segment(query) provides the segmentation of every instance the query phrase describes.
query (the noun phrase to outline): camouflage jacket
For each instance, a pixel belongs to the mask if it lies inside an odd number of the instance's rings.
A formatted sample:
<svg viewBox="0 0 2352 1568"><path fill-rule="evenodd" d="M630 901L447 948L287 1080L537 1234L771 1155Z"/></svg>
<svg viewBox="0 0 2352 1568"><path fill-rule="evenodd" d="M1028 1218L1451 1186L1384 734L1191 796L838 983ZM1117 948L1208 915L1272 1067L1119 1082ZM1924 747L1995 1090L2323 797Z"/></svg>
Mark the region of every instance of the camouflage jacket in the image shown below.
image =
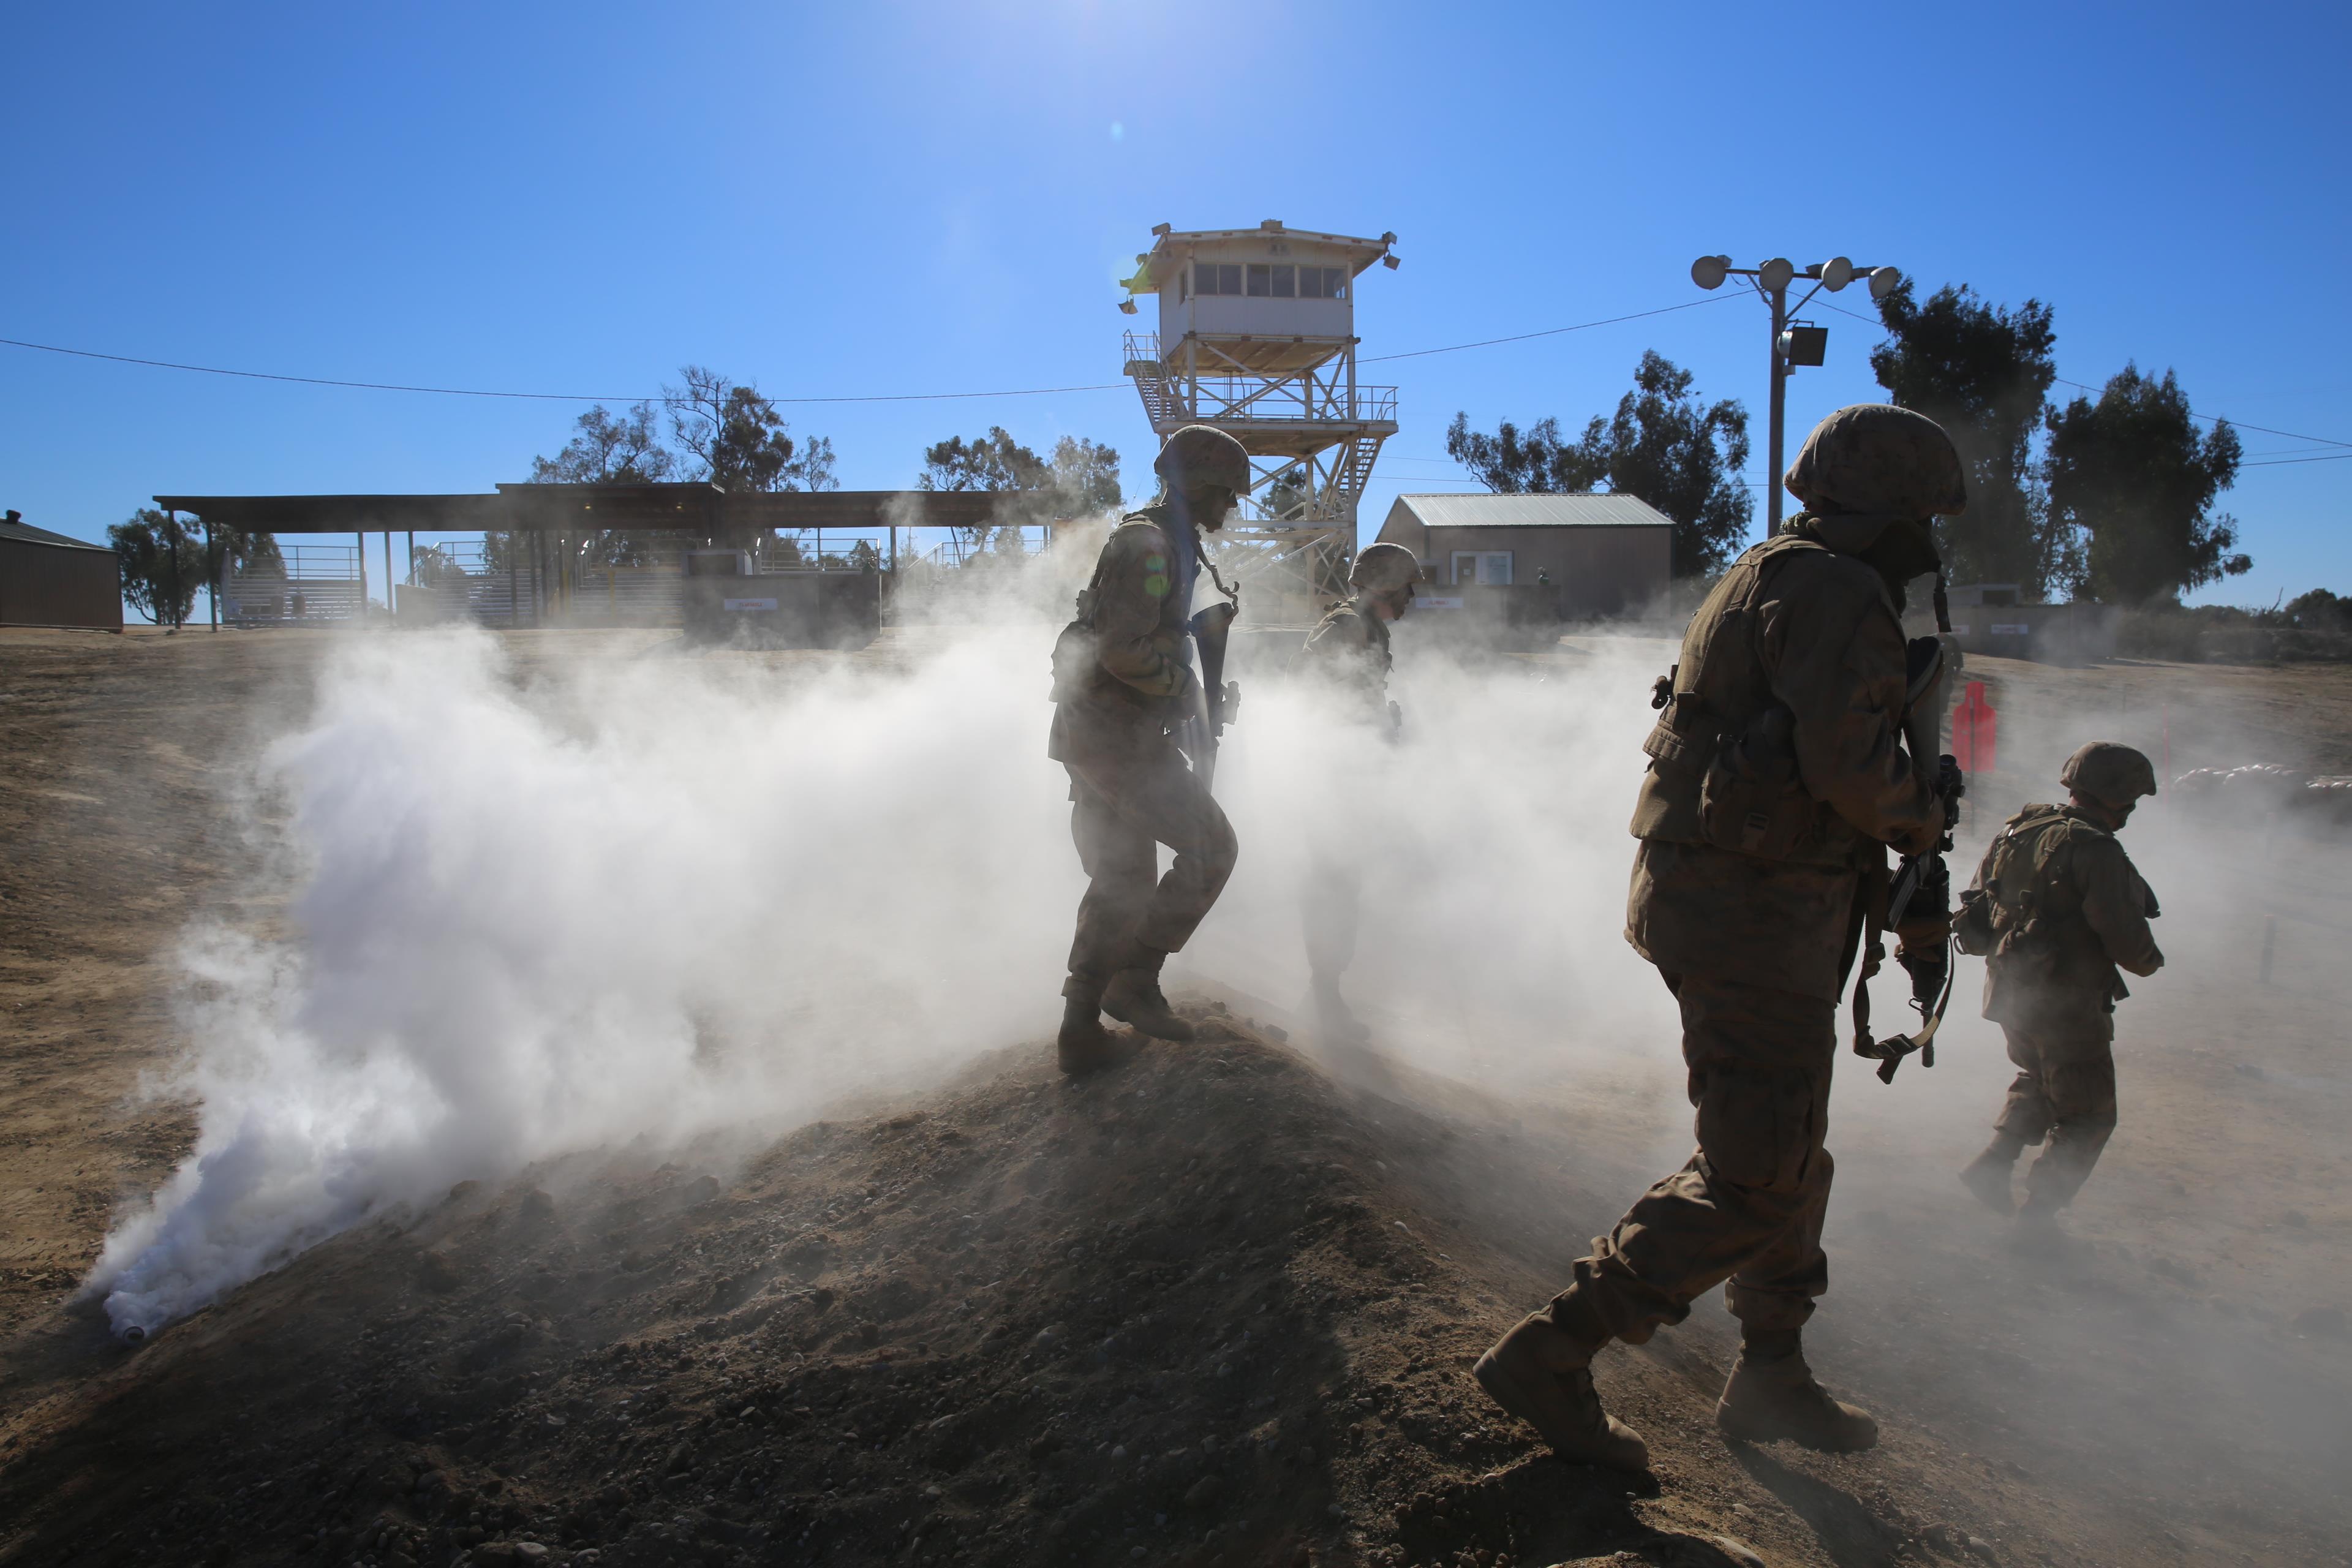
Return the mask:
<svg viewBox="0 0 2352 1568"><path fill-rule="evenodd" d="M1197 679L1192 671L1189 609L1197 566L1190 531L1160 506L1132 512L1111 532L1055 654L1055 716L1047 755L1059 761L1128 754L1156 742L1178 717Z"/></svg>
<svg viewBox="0 0 2352 1568"><path fill-rule="evenodd" d="M1309 633L1294 667L1302 675L1331 685L1349 717L1379 723L1387 722L1386 683L1393 663L1389 627L1359 594L1332 605Z"/></svg>
<svg viewBox="0 0 2352 1568"><path fill-rule="evenodd" d="M2030 805L2008 821L1988 847L1969 890L1984 895L1995 942L1988 957L1982 1016L2024 1028L2108 1030L2115 1002L2129 994L2118 969L2150 975L2165 963L2149 928L2158 902L2116 837L2070 806Z"/></svg>
<svg viewBox="0 0 2352 1568"><path fill-rule="evenodd" d="M1927 847L1942 826L1933 779L1916 773L1899 741L1906 698L1905 642L1891 595L1876 571L1855 556L1877 536L1869 520L1802 517L1738 558L1688 625L1666 710L1643 747L1650 759L1631 824L1639 846L1629 896L1627 940L1667 973L1685 972L1835 999L1852 956L1861 872L1885 867L1885 843L1910 851Z"/></svg>

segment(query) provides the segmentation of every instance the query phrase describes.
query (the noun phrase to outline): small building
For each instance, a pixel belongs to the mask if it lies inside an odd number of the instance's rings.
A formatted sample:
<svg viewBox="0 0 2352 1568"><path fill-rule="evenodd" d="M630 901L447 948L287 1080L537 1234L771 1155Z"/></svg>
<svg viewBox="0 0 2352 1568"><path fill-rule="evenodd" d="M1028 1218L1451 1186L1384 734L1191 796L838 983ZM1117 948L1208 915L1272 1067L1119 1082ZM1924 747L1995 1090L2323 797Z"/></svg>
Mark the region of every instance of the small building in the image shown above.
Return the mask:
<svg viewBox="0 0 2352 1568"><path fill-rule="evenodd" d="M1434 609L1472 608L1491 601L1507 606L1515 619L1547 614L1559 620L1604 619L1637 615L1665 599L1671 580L1673 520L1632 496L1603 494L1494 494L1417 493L1398 496L1377 538L1412 550L1428 577L1419 603Z"/></svg>
<svg viewBox="0 0 2352 1568"><path fill-rule="evenodd" d="M110 547L78 540L25 523L13 509L0 521L0 625L104 629L120 632L123 626L119 565Z"/></svg>

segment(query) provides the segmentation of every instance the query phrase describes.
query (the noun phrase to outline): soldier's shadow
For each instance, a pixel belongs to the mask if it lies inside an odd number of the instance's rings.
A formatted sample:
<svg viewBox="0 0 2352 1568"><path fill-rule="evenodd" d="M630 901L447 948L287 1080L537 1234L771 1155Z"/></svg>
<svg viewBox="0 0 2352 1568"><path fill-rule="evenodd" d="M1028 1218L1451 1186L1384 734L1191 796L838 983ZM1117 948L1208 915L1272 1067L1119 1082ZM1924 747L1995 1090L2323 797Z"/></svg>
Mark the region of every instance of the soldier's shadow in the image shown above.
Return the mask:
<svg viewBox="0 0 2352 1568"><path fill-rule="evenodd" d="M1883 1568L1894 1561L1906 1538L1903 1533L1861 1499L1831 1483L1781 1461L1766 1448L1737 1440L1727 1442L1736 1462L1756 1481L1777 1497L1812 1529L1826 1553L1839 1568Z"/></svg>

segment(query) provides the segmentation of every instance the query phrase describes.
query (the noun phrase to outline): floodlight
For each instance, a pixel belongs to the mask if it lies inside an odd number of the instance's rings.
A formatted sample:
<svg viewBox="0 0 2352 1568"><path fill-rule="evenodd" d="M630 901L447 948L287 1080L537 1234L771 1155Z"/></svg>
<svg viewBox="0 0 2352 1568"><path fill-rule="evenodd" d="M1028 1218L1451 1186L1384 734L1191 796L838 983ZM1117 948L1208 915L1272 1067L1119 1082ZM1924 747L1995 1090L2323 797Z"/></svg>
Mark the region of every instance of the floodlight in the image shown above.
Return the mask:
<svg viewBox="0 0 2352 1568"><path fill-rule="evenodd" d="M1822 265L1819 275L1825 289L1832 292L1840 291L1853 280L1854 268L1848 258L1839 256Z"/></svg>
<svg viewBox="0 0 2352 1568"><path fill-rule="evenodd" d="M1731 259L1727 256L1709 256L1697 258L1691 266L1690 275L1695 284L1703 289L1711 290L1721 286L1728 273Z"/></svg>
<svg viewBox="0 0 2352 1568"><path fill-rule="evenodd" d="M1156 237L1166 237L1171 230L1171 225L1164 222L1152 226L1150 232Z"/></svg>
<svg viewBox="0 0 2352 1568"><path fill-rule="evenodd" d="M1824 364L1827 328L1800 322L1792 324L1780 334L1780 345L1783 358L1790 366L1818 367Z"/></svg>
<svg viewBox="0 0 2352 1568"><path fill-rule="evenodd" d="M1119 301L1118 307L1120 312L1129 315L1134 315L1138 313L1138 308L1134 300L1130 298Z"/></svg>
<svg viewBox="0 0 2352 1568"><path fill-rule="evenodd" d="M1765 291L1777 293L1785 291L1797 274L1793 264L1784 258L1776 258L1764 262L1759 271L1759 281Z"/></svg>
<svg viewBox="0 0 2352 1568"><path fill-rule="evenodd" d="M1381 243L1385 246L1396 243L1398 237L1394 231L1385 231L1381 237Z"/></svg>
<svg viewBox="0 0 2352 1568"><path fill-rule="evenodd" d="M1874 300L1885 300L1901 285L1902 278L1898 269L1892 267L1877 267L1870 271L1869 290Z"/></svg>
<svg viewBox="0 0 2352 1568"><path fill-rule="evenodd" d="M1391 254L1382 256L1381 260L1383 266L1390 269L1396 269L1400 268L1401 262L1400 258Z"/></svg>

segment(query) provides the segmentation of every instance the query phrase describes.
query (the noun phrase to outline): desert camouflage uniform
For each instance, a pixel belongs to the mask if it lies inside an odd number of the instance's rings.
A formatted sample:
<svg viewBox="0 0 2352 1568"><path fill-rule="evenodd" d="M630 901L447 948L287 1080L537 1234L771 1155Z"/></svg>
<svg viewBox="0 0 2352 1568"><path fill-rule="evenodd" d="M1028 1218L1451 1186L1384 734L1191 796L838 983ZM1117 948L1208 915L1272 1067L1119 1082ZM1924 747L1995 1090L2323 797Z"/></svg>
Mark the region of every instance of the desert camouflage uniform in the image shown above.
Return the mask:
<svg viewBox="0 0 2352 1568"><path fill-rule="evenodd" d="M1089 884L1079 907L1068 966L1075 982L1100 984L1124 964L1136 943L1162 952L1180 951L1217 899L1235 864L1238 842L1223 813L1188 765L1171 733L1197 690L1187 620L1197 568L1191 532L1162 505L1132 512L1113 531L1101 553L1089 589L1094 651L1088 667L1066 686L1059 686L1047 755L1064 764L1071 779L1072 835ZM1169 872L1157 878L1156 844L1168 844L1176 856Z"/></svg>
<svg viewBox="0 0 2352 1568"><path fill-rule="evenodd" d="M1307 824L1307 868L1302 893L1302 914L1309 968L1322 981L1334 981L1350 966L1357 948L1363 874L1361 858L1370 836L1359 812L1341 808L1315 814ZM1335 711L1350 721L1386 729L1392 723L1386 693L1392 658L1389 626L1369 605L1371 595L1360 592L1333 605L1311 630L1301 650L1297 668L1303 677L1320 683ZM1349 795L1348 780L1337 780L1339 796Z"/></svg>
<svg viewBox="0 0 2352 1568"><path fill-rule="evenodd" d="M1682 647L1672 700L1645 747L1651 758L1631 827L1640 841L1629 895L1627 940L1656 966L1679 1006L1698 1148L1682 1169L1654 1185L1574 1268L1575 1283L1552 1306L1556 1321L1591 1343L1606 1335L1643 1342L1658 1324L1682 1321L1695 1296L1727 1279L1729 1305L1750 1333L1800 1328L1828 1283L1820 1230L1834 1167L1823 1144L1834 1047L1833 1010L1859 942L1862 872L1884 867L1883 843L1924 849L1942 824L1933 780L1916 773L1897 739L1906 696L1905 644L1895 605L1878 571L1854 556L1874 544L1885 519L1806 515L1738 558L1693 618ZM1747 735L1748 795L1717 773L1720 742Z"/></svg>
<svg viewBox="0 0 2352 1568"><path fill-rule="evenodd" d="M2116 837L2073 807L2032 804L2009 821L1989 849L1971 886L2002 905L2031 907L2033 918L2021 941L1988 957L1982 1016L2001 1025L2011 1059L2019 1068L1995 1125L2014 1144L2049 1143L2024 1178L2031 1202L2048 1208L2063 1207L2081 1189L2117 1123L2116 1089L2112 1047L2115 1003L2129 994L2117 966L2144 976L2165 962L2148 923L2157 901ZM1999 861L2015 868L1995 877Z"/></svg>

